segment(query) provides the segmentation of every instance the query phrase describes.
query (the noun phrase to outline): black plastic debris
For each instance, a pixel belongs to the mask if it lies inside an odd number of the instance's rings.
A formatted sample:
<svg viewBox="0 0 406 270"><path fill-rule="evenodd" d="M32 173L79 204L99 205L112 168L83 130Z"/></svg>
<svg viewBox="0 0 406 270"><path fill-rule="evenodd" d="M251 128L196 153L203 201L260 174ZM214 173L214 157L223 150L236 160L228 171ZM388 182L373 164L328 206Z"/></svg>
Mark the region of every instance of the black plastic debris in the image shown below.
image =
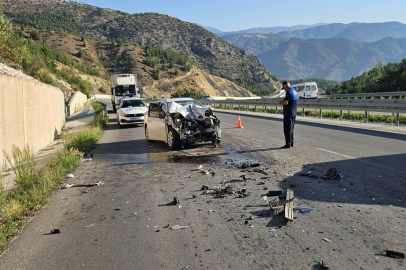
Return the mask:
<svg viewBox="0 0 406 270"><path fill-rule="evenodd" d="M389 250L385 250L386 254L386 256L394 258L405 258L405 257L404 253L402 253L394 251Z"/></svg>
<svg viewBox="0 0 406 270"><path fill-rule="evenodd" d="M279 191L267 191L269 192L265 195L270 197L275 196L281 196L283 194L281 190L277 190Z"/></svg>
<svg viewBox="0 0 406 270"><path fill-rule="evenodd" d="M201 189L202 190L209 190L209 187L205 185L203 185Z"/></svg>
<svg viewBox="0 0 406 270"><path fill-rule="evenodd" d="M58 229L52 229L50 233L46 233L42 235L58 234L60 233L60 230Z"/></svg>
<svg viewBox="0 0 406 270"><path fill-rule="evenodd" d="M264 175L268 175L268 173L261 169L257 168L253 170L255 171L254 172L260 173Z"/></svg>
<svg viewBox="0 0 406 270"><path fill-rule="evenodd" d="M314 179L319 178L319 176L309 173L299 173L299 176L304 176L314 178Z"/></svg>
<svg viewBox="0 0 406 270"><path fill-rule="evenodd" d="M323 179L330 180L340 179L340 174L339 176L338 172L336 168L329 168L324 176L322 176Z"/></svg>
<svg viewBox="0 0 406 270"><path fill-rule="evenodd" d="M250 192L247 192L246 189L241 189L241 191L234 192L236 193L239 198L244 198L250 196Z"/></svg>
<svg viewBox="0 0 406 270"><path fill-rule="evenodd" d="M330 268L326 266L325 266L323 260L320 266L320 270L326 270Z"/></svg>
<svg viewBox="0 0 406 270"><path fill-rule="evenodd" d="M170 202L166 205L178 205L180 203L178 198L176 197L174 197L172 202Z"/></svg>

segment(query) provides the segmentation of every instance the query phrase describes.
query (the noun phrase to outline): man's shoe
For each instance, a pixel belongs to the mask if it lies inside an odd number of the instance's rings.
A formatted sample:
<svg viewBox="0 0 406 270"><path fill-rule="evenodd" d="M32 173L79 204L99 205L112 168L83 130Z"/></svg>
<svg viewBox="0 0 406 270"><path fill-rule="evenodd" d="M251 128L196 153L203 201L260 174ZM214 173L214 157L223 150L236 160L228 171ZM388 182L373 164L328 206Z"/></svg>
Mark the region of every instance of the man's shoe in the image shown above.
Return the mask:
<svg viewBox="0 0 406 270"><path fill-rule="evenodd" d="M290 147L294 147L294 145L292 143Z"/></svg>
<svg viewBox="0 0 406 270"><path fill-rule="evenodd" d="M285 145L281 147L281 149L285 149L290 148L290 145Z"/></svg>

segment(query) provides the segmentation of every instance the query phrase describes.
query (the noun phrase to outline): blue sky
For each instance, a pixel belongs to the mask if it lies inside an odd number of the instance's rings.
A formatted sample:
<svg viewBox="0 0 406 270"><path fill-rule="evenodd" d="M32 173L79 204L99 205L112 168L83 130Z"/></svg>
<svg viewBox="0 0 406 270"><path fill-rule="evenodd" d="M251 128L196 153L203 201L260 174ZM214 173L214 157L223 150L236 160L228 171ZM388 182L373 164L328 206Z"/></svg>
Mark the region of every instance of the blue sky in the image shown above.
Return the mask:
<svg viewBox="0 0 406 270"><path fill-rule="evenodd" d="M382 22L395 21L406 23L406 0L283 0L169 0L76 0L76 1L100 7L123 11L131 14L136 13L154 12L171 16L187 22L195 23L216 28L222 31L235 31L258 27L269 27L282 26L305 25L320 23Z"/></svg>

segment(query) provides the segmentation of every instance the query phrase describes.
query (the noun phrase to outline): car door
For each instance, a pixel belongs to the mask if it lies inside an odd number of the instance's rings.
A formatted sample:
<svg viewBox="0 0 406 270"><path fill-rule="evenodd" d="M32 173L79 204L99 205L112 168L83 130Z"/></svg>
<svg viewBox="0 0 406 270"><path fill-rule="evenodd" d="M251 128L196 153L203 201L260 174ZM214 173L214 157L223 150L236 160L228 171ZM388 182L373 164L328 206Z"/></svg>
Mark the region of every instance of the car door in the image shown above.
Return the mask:
<svg viewBox="0 0 406 270"><path fill-rule="evenodd" d="M158 103L150 103L148 113L147 123L148 135L150 140L167 141L166 129L166 125L164 121L164 119L160 118L159 115L161 111L160 104Z"/></svg>

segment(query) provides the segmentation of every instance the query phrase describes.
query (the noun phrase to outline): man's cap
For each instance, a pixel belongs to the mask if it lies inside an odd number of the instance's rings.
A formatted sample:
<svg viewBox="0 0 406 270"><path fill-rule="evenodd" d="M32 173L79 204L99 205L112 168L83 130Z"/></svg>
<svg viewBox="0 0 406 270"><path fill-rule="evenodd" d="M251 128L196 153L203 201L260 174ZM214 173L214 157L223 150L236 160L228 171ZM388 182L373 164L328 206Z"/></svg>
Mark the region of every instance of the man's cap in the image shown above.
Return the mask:
<svg viewBox="0 0 406 270"><path fill-rule="evenodd" d="M283 90L284 85L285 85L289 83L287 81L283 81L282 85L282 89L280 90Z"/></svg>

